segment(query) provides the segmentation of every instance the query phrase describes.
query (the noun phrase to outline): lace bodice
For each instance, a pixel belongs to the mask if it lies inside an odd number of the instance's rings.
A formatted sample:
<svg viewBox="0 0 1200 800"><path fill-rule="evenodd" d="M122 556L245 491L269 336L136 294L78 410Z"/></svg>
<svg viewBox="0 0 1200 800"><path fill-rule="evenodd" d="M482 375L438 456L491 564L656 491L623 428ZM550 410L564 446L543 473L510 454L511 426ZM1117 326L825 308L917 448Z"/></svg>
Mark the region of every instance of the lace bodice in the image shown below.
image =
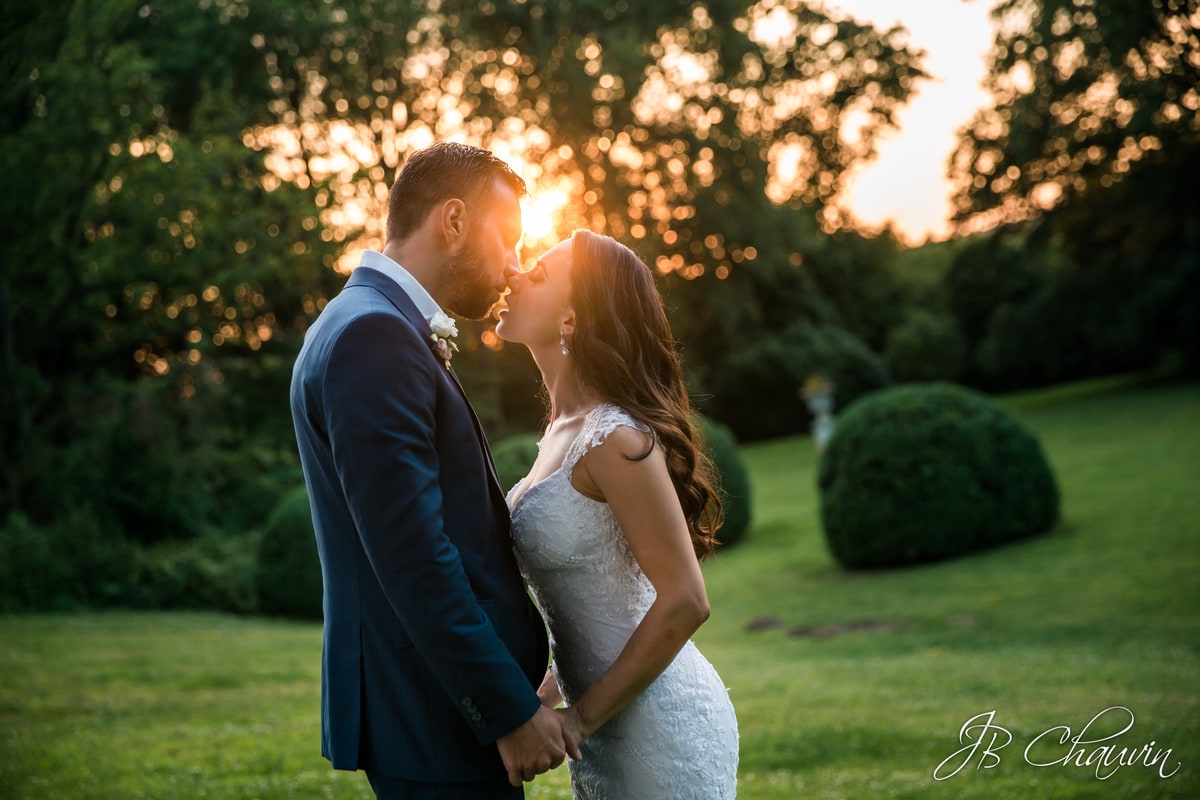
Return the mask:
<svg viewBox="0 0 1200 800"><path fill-rule="evenodd" d="M612 432L622 425L649 433L649 428L615 405L602 404L588 414L580 434L569 447L559 470L531 486L518 483L509 494L518 562L551 632L555 674L566 703L573 703L613 663L656 598L655 589L640 568L608 504L588 498L576 490L570 481L575 465L592 448L601 446ZM725 689L715 671L690 641L663 674L642 694L585 742L583 761L570 763L575 798L613 798L657 800L664 798L734 798L737 757L736 720Z"/></svg>

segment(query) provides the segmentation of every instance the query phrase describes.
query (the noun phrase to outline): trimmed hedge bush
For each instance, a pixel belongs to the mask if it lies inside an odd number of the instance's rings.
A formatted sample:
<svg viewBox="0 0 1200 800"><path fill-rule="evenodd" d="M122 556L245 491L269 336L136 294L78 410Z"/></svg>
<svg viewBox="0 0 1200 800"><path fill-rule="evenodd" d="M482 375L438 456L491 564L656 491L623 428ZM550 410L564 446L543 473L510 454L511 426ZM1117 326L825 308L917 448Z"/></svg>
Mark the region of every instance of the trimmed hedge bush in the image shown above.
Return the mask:
<svg viewBox="0 0 1200 800"><path fill-rule="evenodd" d="M322 618L322 603L323 585L318 552L306 488L301 486L284 496L269 517L260 541L256 579L259 607L264 613L297 618L318 620Z"/></svg>
<svg viewBox="0 0 1200 800"><path fill-rule="evenodd" d="M0 613L36 611L72 611L84 608L103 608L129 604L131 585L137 581L140 548L124 539L109 521L86 502L76 506L66 505L61 518L39 525L20 512L13 512L0 530Z"/></svg>
<svg viewBox="0 0 1200 800"><path fill-rule="evenodd" d="M847 568L883 568L930 562L968 554L1050 530L1059 518L1059 493L1052 471L1036 438L982 394L947 384L918 384L883 390L857 402L839 421L819 466L820 513L828 545L835 558Z"/></svg>
<svg viewBox="0 0 1200 800"><path fill-rule="evenodd" d="M747 531L751 520L751 503L749 474L738 450L735 437L728 427L700 415L696 421L703 434L705 445L719 475L724 517L723 523L716 537L723 545L730 545L742 539Z"/></svg>

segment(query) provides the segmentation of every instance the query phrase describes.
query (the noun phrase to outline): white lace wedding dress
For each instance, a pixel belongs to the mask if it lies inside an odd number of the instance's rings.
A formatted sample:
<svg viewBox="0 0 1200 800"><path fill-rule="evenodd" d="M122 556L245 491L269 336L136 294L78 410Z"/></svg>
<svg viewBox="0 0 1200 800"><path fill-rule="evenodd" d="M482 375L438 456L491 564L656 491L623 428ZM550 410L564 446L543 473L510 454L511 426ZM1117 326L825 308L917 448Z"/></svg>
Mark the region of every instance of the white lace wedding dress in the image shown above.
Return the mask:
<svg viewBox="0 0 1200 800"><path fill-rule="evenodd" d="M637 564L609 506L580 494L570 482L573 467L589 448L601 446L608 435L620 425L650 431L618 407L605 404L592 410L558 471L526 489L520 481L509 493L517 555L523 574L548 624L552 641L555 675L566 703L574 702L614 662L655 598L655 590ZM738 735L735 714L721 679L695 646L689 641L669 667L638 697L582 743L582 761L569 764L575 800L722 800L735 797L738 756Z"/></svg>

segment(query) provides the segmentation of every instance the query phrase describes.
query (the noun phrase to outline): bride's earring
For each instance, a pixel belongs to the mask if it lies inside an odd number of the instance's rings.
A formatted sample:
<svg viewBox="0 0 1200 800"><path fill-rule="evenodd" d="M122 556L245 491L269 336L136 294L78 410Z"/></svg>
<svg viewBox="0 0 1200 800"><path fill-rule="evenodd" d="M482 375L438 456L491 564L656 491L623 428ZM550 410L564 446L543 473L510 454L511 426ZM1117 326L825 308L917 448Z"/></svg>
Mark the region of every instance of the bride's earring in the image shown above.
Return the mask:
<svg viewBox="0 0 1200 800"><path fill-rule="evenodd" d="M562 329L560 329L560 344L563 357L569 355L569 349L567 346L565 338L565 331Z"/></svg>

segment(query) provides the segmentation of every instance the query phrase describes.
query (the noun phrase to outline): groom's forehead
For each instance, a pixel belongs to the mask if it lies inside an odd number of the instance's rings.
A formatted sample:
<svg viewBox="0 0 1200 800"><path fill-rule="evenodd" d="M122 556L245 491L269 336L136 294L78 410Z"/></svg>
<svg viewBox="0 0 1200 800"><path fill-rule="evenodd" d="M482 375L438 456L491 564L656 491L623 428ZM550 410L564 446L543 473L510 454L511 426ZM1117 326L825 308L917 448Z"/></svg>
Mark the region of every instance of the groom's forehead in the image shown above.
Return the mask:
<svg viewBox="0 0 1200 800"><path fill-rule="evenodd" d="M522 210L518 194L514 188L498 177L486 190L480 193L479 200L483 213L495 218L505 225L520 228L522 224Z"/></svg>
<svg viewBox="0 0 1200 800"><path fill-rule="evenodd" d="M490 183L485 185L479 195L486 206L520 213L520 194L513 186L499 177L494 177Z"/></svg>

